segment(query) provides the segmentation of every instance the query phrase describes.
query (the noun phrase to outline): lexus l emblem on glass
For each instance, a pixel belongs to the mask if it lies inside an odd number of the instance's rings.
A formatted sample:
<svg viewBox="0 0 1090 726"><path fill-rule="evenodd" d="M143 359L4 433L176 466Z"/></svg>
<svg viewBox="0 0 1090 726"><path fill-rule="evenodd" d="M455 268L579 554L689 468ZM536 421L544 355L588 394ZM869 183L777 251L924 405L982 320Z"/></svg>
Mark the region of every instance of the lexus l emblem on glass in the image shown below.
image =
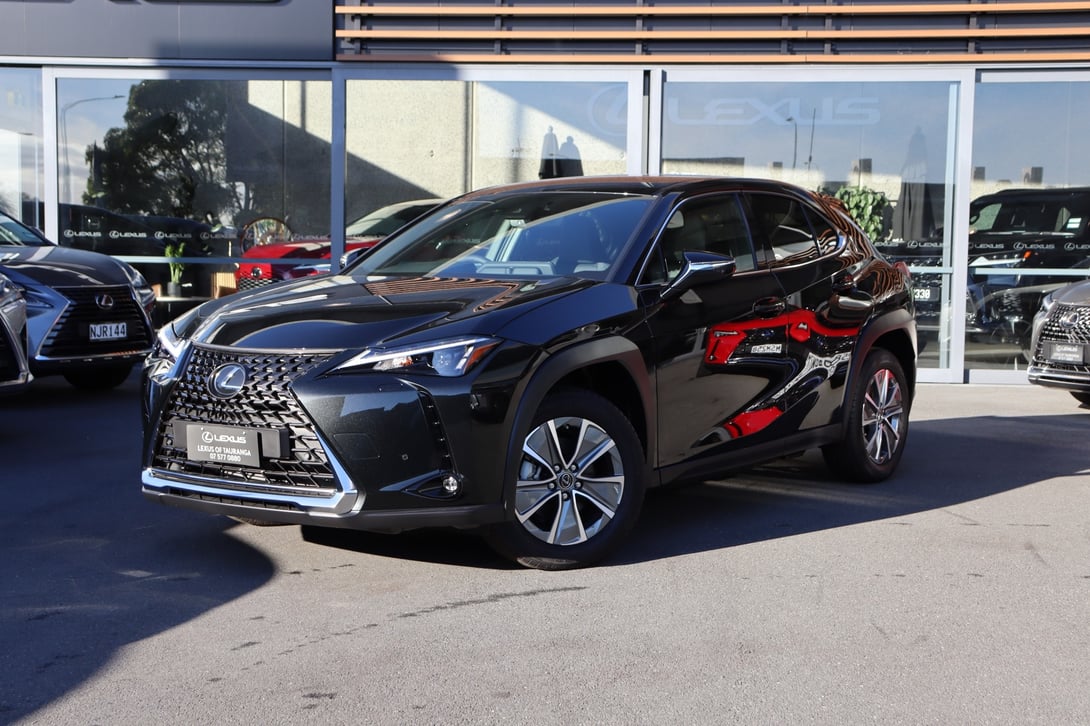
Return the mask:
<svg viewBox="0 0 1090 726"><path fill-rule="evenodd" d="M103 293L95 296L95 301L99 308L105 310L109 310L113 308L115 304L114 298L109 293Z"/></svg>
<svg viewBox="0 0 1090 726"><path fill-rule="evenodd" d="M208 382L210 393L219 398L229 398L237 394L245 384L247 376L246 368L233 362L216 368L209 377Z"/></svg>

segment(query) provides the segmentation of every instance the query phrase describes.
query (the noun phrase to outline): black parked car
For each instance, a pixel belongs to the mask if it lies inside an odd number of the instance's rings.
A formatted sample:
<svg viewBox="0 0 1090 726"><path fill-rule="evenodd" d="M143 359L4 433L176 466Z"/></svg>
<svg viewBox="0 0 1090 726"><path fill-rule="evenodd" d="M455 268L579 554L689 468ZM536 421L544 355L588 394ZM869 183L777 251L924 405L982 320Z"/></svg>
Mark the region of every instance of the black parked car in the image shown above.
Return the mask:
<svg viewBox="0 0 1090 726"><path fill-rule="evenodd" d="M140 273L126 263L102 254L57 246L37 231L0 212L0 272L21 288L26 300L27 338L30 372L35 376L60 374L77 387L99 389L116 387L126 379L136 362L143 360L151 350L154 337L150 316L156 297Z"/></svg>
<svg viewBox="0 0 1090 726"><path fill-rule="evenodd" d="M1046 295L1040 310L1034 320L1032 346L1033 353L1028 373L1030 382L1046 386L1066 389L1082 404L1090 406L1090 279L1066 286Z"/></svg>
<svg viewBox="0 0 1090 726"><path fill-rule="evenodd" d="M165 326L146 368L143 492L153 499L242 519L388 531L431 526L480 527L498 551L529 566L554 569L592 563L612 551L638 517L646 487L715 475L817 446L835 471L850 480L878 481L892 474L904 450L915 377L916 340L907 268L885 262L835 200L772 181L665 177L564 179L488 189L466 195L410 224L341 274L300 280L207 303Z"/></svg>

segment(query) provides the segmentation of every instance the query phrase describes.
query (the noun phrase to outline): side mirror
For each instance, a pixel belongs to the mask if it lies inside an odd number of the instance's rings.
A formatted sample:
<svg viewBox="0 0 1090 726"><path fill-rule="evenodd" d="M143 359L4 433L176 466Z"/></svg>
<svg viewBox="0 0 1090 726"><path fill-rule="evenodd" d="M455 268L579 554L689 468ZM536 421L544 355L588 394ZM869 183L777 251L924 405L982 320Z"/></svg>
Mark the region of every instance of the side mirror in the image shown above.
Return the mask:
<svg viewBox="0 0 1090 726"><path fill-rule="evenodd" d="M365 255L371 248L357 248L346 252L340 257L339 266L341 270L354 263Z"/></svg>
<svg viewBox="0 0 1090 726"><path fill-rule="evenodd" d="M687 291L701 285L722 280L732 275L736 268L734 257L707 252L685 251L683 255L684 261L680 272L668 286L663 290L661 296L663 300L679 297Z"/></svg>

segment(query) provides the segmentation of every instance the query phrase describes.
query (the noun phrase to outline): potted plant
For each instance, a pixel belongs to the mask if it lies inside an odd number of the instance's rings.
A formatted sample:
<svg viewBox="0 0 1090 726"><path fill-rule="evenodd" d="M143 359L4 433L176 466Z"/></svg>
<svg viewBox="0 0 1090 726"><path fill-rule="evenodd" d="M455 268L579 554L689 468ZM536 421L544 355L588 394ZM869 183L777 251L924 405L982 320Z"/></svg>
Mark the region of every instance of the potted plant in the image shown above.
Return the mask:
<svg viewBox="0 0 1090 726"><path fill-rule="evenodd" d="M834 196L845 204L847 210L871 240L877 242L884 239L884 212L890 205L889 199L883 192L861 186L849 187L845 186L837 190Z"/></svg>
<svg viewBox="0 0 1090 726"><path fill-rule="evenodd" d="M167 243L164 248L164 255L172 260L168 262L169 274L169 279L166 292L168 297L182 297L182 278L185 266L185 263L174 259L184 256L185 245L184 241L176 240Z"/></svg>

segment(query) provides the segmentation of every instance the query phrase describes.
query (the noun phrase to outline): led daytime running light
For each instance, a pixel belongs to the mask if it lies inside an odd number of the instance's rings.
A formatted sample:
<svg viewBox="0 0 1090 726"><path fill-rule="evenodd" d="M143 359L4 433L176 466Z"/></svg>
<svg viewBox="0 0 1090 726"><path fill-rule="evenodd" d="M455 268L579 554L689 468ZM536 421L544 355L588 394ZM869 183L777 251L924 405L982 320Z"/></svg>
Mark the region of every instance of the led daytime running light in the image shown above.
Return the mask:
<svg viewBox="0 0 1090 726"><path fill-rule="evenodd" d="M464 338L393 349L367 349L340 366L340 370L364 367L377 371L391 371L417 369L448 377L462 375L474 367L499 343L495 340L486 338Z"/></svg>

